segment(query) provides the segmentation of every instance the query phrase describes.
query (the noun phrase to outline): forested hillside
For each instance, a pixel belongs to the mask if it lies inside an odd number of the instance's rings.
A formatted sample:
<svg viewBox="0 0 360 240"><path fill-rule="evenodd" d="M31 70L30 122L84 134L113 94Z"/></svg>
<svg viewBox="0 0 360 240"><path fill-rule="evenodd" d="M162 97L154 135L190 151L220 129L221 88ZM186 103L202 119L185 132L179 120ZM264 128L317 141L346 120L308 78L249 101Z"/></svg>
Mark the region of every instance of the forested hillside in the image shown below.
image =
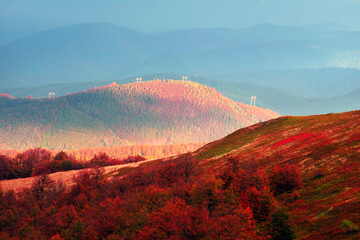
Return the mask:
<svg viewBox="0 0 360 240"><path fill-rule="evenodd" d="M280 116L273 111L243 104L231 100L218 93L215 89L196 83L185 81L156 81L142 82L120 85L114 83L108 86L99 87L75 94L71 94L57 98L40 98L42 99L0 97L0 132L2 136L0 147L4 149L15 149L22 150L35 147L64 150L138 144L166 144L207 142L222 137L239 128Z"/></svg>

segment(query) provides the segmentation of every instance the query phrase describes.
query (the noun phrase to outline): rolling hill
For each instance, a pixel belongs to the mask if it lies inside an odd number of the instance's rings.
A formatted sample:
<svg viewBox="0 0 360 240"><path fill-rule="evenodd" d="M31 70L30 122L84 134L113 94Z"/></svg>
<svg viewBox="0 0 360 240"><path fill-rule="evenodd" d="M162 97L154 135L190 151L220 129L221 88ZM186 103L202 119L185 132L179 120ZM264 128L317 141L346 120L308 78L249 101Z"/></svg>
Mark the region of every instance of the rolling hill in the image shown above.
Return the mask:
<svg viewBox="0 0 360 240"><path fill-rule="evenodd" d="M197 83L171 80L167 81L157 80L120 85L114 84L52 99L44 98L35 99L25 98L11 98L7 96L0 97L0 131L2 136L0 145L2 149L13 149L22 150L32 147L41 147L66 150L88 148L112 147L122 145L145 144L166 144L206 142L222 137L238 128L247 126L279 116L278 114L272 111L232 101L220 94L214 89Z"/></svg>
<svg viewBox="0 0 360 240"><path fill-rule="evenodd" d="M253 164L255 169L264 169L268 171L279 164L298 164L301 168L304 185L299 191L300 197L294 201L291 197L291 192L277 197L286 204L299 239L357 239L359 235L358 231L345 231L341 229L343 221L349 219L359 225L360 194L359 188L360 160L360 110L342 113L302 117L283 117L241 129L219 140L204 146L194 153L195 158L199 160L201 168L217 172L223 169L229 159L236 159L239 163L249 161Z"/></svg>
<svg viewBox="0 0 360 240"><path fill-rule="evenodd" d="M221 79L222 81L243 82L263 87L279 89L295 96L306 98L331 98L346 94L356 89L360 88L360 82L356 80L360 78L360 70L347 68L322 68L318 69L288 69L278 70L256 71L240 71L236 73L228 74L208 75L207 77L211 79Z"/></svg>
<svg viewBox="0 0 360 240"><path fill-rule="evenodd" d="M355 87L352 91L342 94L340 94L341 90L338 90L338 95L331 97L304 98L276 88L260 86L248 83L224 81L211 81L207 80L206 84L214 88L225 96L230 98L235 101L246 103L250 102L250 97L254 95L257 96L257 106L271 109L283 115L293 115L298 116L331 113L337 113L347 111L358 110L360 103L360 89ZM324 85L327 86L332 86L330 82ZM204 83L200 79L197 81ZM312 89L315 90L317 86Z"/></svg>
<svg viewBox="0 0 360 240"><path fill-rule="evenodd" d="M212 87L225 96L235 101L249 104L251 96L257 96L257 106L270 109L284 115L307 115L342 112L356 110L360 104L360 99L359 94L360 82L356 80L360 77L360 71L355 69L347 69L332 68L328 69L314 69L282 70L247 72L238 72L237 74L221 75L202 77L190 75L189 80ZM112 84L108 81L89 81L85 82L66 83L38 86L0 89L0 92L8 94L15 97L47 97L49 92L55 92L55 96L61 96L76 92L84 91L97 86ZM177 74L152 74L150 75L142 76L143 80L164 79L181 79L183 75ZM135 81L136 77L130 77L116 81L120 84L131 83ZM301 95L306 97L298 97Z"/></svg>

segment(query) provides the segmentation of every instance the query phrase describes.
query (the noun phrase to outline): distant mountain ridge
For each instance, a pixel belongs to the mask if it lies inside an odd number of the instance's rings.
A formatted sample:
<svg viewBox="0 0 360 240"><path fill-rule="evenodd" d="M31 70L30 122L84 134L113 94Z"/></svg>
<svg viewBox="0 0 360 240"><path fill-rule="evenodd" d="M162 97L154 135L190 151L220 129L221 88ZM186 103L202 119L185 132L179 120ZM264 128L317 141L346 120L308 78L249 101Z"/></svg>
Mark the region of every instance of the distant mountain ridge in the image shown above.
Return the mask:
<svg viewBox="0 0 360 240"><path fill-rule="evenodd" d="M360 82L356 80L360 77L360 70L352 69L334 69L308 69L288 70L245 72L221 76L219 75L204 77L189 75L190 80L196 82L215 88L218 92L235 101L250 104L250 100L251 96L257 96L256 106L270 109L283 115L309 115L325 113L334 113L355 110L359 109L360 103ZM92 81L94 82L79 82L73 83L53 84L41 86L1 89L0 92L4 93L17 97L27 97L30 95L34 97L47 97L49 92L54 92L56 96L61 96L69 94L69 91L73 92L78 92L99 86L112 83L108 81L101 82ZM147 81L155 79L181 79L183 75L177 74L152 74L143 76L143 80ZM124 78L117 82L121 84L131 83L135 81L137 77ZM247 82L239 82L238 79L247 79ZM300 95L306 96L308 97L299 97ZM272 85L267 80L274 83ZM287 80L291 78L291 82Z"/></svg>
<svg viewBox="0 0 360 240"><path fill-rule="evenodd" d="M359 34L346 32L305 30L300 28L267 24L241 29L198 29L182 30L159 33L144 33L110 24L89 23L49 30L33 34L15 41L0 48L0 88L70 82L114 80L128 76L150 74L158 72L183 73L198 75L207 74L233 73L242 70L262 70L298 68L346 67L360 68L358 61L359 57L356 53L359 49ZM352 49L343 47L350 44Z"/></svg>
<svg viewBox="0 0 360 240"><path fill-rule="evenodd" d="M215 89L194 82L174 81L158 81L142 82L120 85L114 83L108 86L99 87L82 92L68 95L53 99L44 98L40 99L11 99L7 97L0 97L0 132L2 136L0 147L4 149L16 149L20 150L32 147L42 147L67 150L91 147L108 147L132 144L170 144L196 142L207 142L223 136L239 128L280 116L278 114L270 110L235 102L218 93Z"/></svg>

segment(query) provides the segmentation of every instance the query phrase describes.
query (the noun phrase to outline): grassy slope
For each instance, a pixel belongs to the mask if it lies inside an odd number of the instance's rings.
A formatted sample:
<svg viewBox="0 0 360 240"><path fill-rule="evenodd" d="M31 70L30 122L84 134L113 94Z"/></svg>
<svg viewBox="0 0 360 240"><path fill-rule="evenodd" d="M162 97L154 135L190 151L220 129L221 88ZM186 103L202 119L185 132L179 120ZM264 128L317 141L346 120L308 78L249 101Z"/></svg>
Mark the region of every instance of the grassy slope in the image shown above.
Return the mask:
<svg viewBox="0 0 360 240"><path fill-rule="evenodd" d="M315 239L328 239L330 236L335 239L341 239L345 238L358 239L360 234L343 232L340 227L343 220L348 219L359 225L360 221L360 182L359 178L360 174L360 111L304 117L283 117L236 131L224 138L204 146L194 153L204 169L212 169L216 171L222 168L228 158L235 158L240 161L254 159L258 167L269 170L274 166L281 163L300 164L304 181L304 187L299 190L301 196L297 201L293 201L290 193L280 195L279 200L283 201L289 209L292 216L292 225L296 227L297 234L300 238ZM325 175L319 179L314 179L314 173L317 169Z"/></svg>

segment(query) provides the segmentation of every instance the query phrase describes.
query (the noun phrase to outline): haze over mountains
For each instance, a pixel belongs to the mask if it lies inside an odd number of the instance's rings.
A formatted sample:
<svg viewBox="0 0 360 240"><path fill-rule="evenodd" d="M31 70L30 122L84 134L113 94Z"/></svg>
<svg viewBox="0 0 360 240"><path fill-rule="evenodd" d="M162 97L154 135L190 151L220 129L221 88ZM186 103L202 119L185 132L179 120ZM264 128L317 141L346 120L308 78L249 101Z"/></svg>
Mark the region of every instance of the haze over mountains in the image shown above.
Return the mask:
<svg viewBox="0 0 360 240"><path fill-rule="evenodd" d="M1 80L1 88L18 86L19 83L25 86L36 84L88 81L93 80L115 80L123 77L139 74L168 73L184 73L197 75L210 74L223 74L236 73L240 71L338 67L347 68L360 68L358 54L360 38L359 32L352 32L312 31L299 28L267 24L241 29L203 29L181 30L155 34L144 33L109 24L90 23L66 27L35 33L6 45L0 48Z"/></svg>
<svg viewBox="0 0 360 240"><path fill-rule="evenodd" d="M359 91L360 87L360 32L338 31L328 28L306 26L294 27L265 24L239 29L214 28L181 30L156 33L145 33L125 28L112 24L91 23L69 26L35 33L15 41L0 48L0 92L20 97L31 95L35 97L44 96L53 91L59 96L111 83L113 81L124 83L133 82L138 75L147 80L167 78L181 79L181 75L191 75L191 80L209 85L236 101L248 103L250 96L259 95L258 102L259 106L272 109L282 114L303 115L354 110L360 105Z"/></svg>
<svg viewBox="0 0 360 240"><path fill-rule="evenodd" d="M15 149L22 150L32 147L42 147L68 150L73 149L111 147L122 145L145 144L166 144L206 142L217 139L239 128L280 116L279 114L267 109L247 105L233 101L216 92L215 89L191 82L175 81L150 81L119 85L115 84L61 97L54 99L33 99L11 98L7 96L0 96L0 132L2 137L0 144L1 149Z"/></svg>
<svg viewBox="0 0 360 240"><path fill-rule="evenodd" d="M245 72L241 74L249 80L248 82L241 82L231 81L231 76L224 76L224 80L218 80L217 76L206 78L191 75L188 79L212 87L225 96L235 101L250 104L250 100L251 96L257 96L256 106L270 109L283 115L307 115L334 112L341 112L355 110L360 106L360 81L355 81L356 77L360 78L360 71L352 69L300 69L296 71L286 70L272 71L271 74L267 71L261 72ZM98 86L111 84L111 81L90 81L84 82L56 84L52 84L41 86L28 87L6 88L1 91L15 97L47 97L50 92L54 92L56 96L61 96L69 94L70 92L80 92ZM182 79L182 75L176 74L154 74L141 77L144 81L150 81L154 79ZM120 84L132 83L137 79L134 77L129 77L116 82ZM263 84L267 84L266 79L271 79L275 86L259 86ZM251 83L254 77L258 77L259 85ZM317 81L313 81L313 76L319 77ZM286 80L291 77L292 83ZM304 95L309 97L300 97L297 95ZM299 76L293 73L299 72Z"/></svg>
<svg viewBox="0 0 360 240"><path fill-rule="evenodd" d="M52 1L4 0L0 5L0 239L276 239L360 239L360 4L360 0L189 0L169 1L159 0L105 1L72 0Z"/></svg>

